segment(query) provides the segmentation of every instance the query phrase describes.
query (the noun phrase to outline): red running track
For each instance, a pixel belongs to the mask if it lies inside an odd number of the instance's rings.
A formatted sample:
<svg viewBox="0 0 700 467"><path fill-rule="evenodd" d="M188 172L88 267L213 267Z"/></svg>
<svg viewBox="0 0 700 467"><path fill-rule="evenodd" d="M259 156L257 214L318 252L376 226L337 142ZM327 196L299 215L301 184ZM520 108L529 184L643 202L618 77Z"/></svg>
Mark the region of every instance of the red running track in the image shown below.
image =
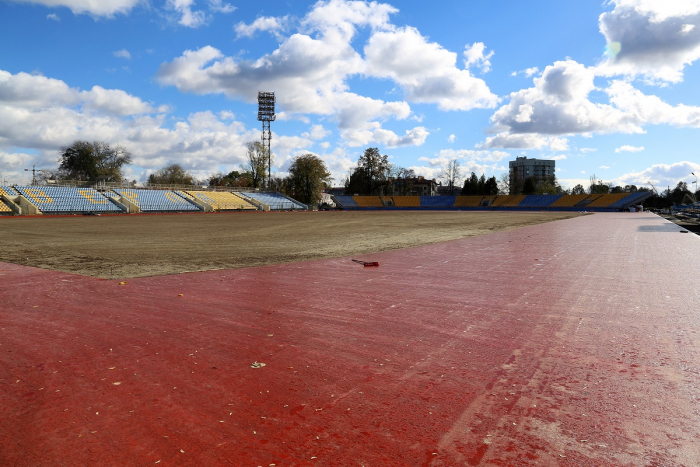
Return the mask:
<svg viewBox="0 0 700 467"><path fill-rule="evenodd" d="M264 267L125 280L126 284L0 263L0 466L162 465L177 466L695 466L700 464L700 323L697 279L700 266L700 238L650 213L599 214L439 244L360 257L381 263L380 268L365 268L347 258Z"/></svg>

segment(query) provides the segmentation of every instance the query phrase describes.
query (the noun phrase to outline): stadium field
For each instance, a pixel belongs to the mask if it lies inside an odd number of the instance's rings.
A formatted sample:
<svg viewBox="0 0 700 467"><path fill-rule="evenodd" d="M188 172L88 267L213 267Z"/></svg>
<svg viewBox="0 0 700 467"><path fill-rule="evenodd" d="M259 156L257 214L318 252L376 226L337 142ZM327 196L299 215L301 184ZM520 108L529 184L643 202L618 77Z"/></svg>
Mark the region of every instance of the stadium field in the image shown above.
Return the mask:
<svg viewBox="0 0 700 467"><path fill-rule="evenodd" d="M4 244L0 252L0 261L103 278L122 278L160 275L202 270L238 268L362 254L430 244L579 216L572 212L380 212L356 211L355 212L241 213L162 215L72 216L10 218L0 219L0 228Z"/></svg>

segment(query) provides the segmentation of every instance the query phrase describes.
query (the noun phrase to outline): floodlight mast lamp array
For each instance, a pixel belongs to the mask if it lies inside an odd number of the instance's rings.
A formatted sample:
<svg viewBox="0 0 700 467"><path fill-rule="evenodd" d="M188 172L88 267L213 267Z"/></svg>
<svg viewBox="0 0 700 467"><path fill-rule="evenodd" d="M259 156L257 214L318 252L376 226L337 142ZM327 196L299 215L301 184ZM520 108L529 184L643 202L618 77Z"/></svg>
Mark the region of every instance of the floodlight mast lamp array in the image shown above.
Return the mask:
<svg viewBox="0 0 700 467"><path fill-rule="evenodd" d="M271 130L270 123L276 119L275 110L275 97L274 92L258 92L258 120L262 122L262 144L264 153L268 153L268 188L271 187L271 151L270 147L271 137Z"/></svg>

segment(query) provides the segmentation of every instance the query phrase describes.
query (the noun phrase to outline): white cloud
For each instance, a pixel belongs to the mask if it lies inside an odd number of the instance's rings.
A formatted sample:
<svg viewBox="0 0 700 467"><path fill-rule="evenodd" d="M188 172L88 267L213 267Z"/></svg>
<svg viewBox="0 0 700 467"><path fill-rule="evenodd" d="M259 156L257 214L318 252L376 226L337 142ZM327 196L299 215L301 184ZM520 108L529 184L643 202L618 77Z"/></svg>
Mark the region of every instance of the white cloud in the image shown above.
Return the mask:
<svg viewBox="0 0 700 467"><path fill-rule="evenodd" d="M606 166L604 165L599 167L601 169L610 169L610 166Z"/></svg>
<svg viewBox="0 0 700 467"><path fill-rule="evenodd" d="M118 13L126 14L143 0L9 0L14 2L40 4L49 7L67 7L75 14L87 14L98 17L111 17Z"/></svg>
<svg viewBox="0 0 700 467"><path fill-rule="evenodd" d="M166 0L166 9L172 10L179 16L178 23L183 26L193 28L197 28L207 23L210 19L205 12L200 10L194 11L192 8L195 2L194 0Z"/></svg>
<svg viewBox="0 0 700 467"><path fill-rule="evenodd" d="M506 158L510 157L509 153L502 151L485 151L444 149L439 152L436 157L419 157L418 160L422 162L427 162L430 167L443 167L451 160L456 159L461 162L473 164L480 163L485 163L490 162L494 164ZM485 166L489 164L481 164Z"/></svg>
<svg viewBox="0 0 700 467"><path fill-rule="evenodd" d="M638 186L645 185L649 182L657 186L657 189L661 190L669 186L672 188L680 181L694 181L695 179L689 174L700 171L700 165L696 162L682 161L670 164L657 164L650 167L639 172L633 172L625 174L613 180L612 184L621 186L634 184Z"/></svg>
<svg viewBox="0 0 700 467"><path fill-rule="evenodd" d="M121 49L121 50L113 52L113 55L116 57L123 58L129 60L131 59L131 55L128 50L124 49Z"/></svg>
<svg viewBox="0 0 700 467"><path fill-rule="evenodd" d="M483 73L489 72L491 67L490 58L495 54L494 50L485 55L485 44L481 42L472 44L472 46L465 46L465 49L463 53L465 60L465 67L468 68L475 66L479 67Z"/></svg>
<svg viewBox="0 0 700 467"><path fill-rule="evenodd" d="M644 150L644 147L636 147L629 145L622 145L624 146L615 149L615 153L628 152L640 152Z"/></svg>
<svg viewBox="0 0 700 467"><path fill-rule="evenodd" d="M491 108L497 104L498 98L489 89L484 81L471 75L468 69L460 69L456 67L457 55L445 49L437 43L429 42L415 28L405 27L387 31L378 31L371 36L364 50L367 64L366 75L383 78L390 78L402 88L409 102L437 104L441 110L469 110L475 108Z"/></svg>
<svg viewBox="0 0 700 467"><path fill-rule="evenodd" d="M52 13L52 14L47 15L46 18L55 21L60 22L60 17L57 15Z"/></svg>
<svg viewBox="0 0 700 467"><path fill-rule="evenodd" d="M225 111L216 116L211 112L194 113L173 123L166 106L156 107L119 89L106 89L96 86L89 90L81 90L70 87L60 80L20 73L14 75L0 70L0 166L12 168L16 165L26 165L30 162L46 168L55 167L57 149L76 140L96 140L124 146L132 152L134 160L130 173L145 177L143 170L154 170L170 162L178 162L201 178L218 170L232 170L245 160L245 143L259 139L259 129L246 129L244 125L234 120L234 114ZM273 134L274 167L278 169L288 162L290 158L313 145L313 140L301 137L290 137ZM16 147L31 148L32 154L14 154L11 149Z"/></svg>
<svg viewBox="0 0 700 467"><path fill-rule="evenodd" d="M552 160L556 160L554 161L561 160L566 160L567 158L567 156L565 155L558 155L550 158Z"/></svg>
<svg viewBox="0 0 700 467"><path fill-rule="evenodd" d="M531 77L536 74L540 72L538 67L532 67L524 70L512 72L511 75L513 77L517 76L518 74L522 74L527 77Z"/></svg>
<svg viewBox="0 0 700 467"><path fill-rule="evenodd" d="M302 137L312 140L319 140L324 138L330 134L331 132L327 130L321 125L313 125L309 132L302 133Z"/></svg>
<svg viewBox="0 0 700 467"><path fill-rule="evenodd" d="M599 149L595 148L581 148L580 151L582 153L587 154L585 153L595 152Z"/></svg>
<svg viewBox="0 0 700 467"><path fill-rule="evenodd" d="M211 11L225 14L234 12L237 8L230 4L225 3L221 0L208 0L209 8Z"/></svg>
<svg viewBox="0 0 700 467"><path fill-rule="evenodd" d="M389 5L345 0L318 1L300 22L300 31L282 40L277 49L252 61L223 56L219 50L209 46L186 51L179 57L161 66L157 78L161 84L176 86L180 91L201 94L222 93L231 98L254 102L259 90L275 90L279 106L278 113L280 119L309 119L302 114L328 115L336 121L341 135L350 146L381 143L392 147L423 144L429 132L422 126L406 130L403 136L381 127L384 121L391 119L403 120L412 115L408 102L386 102L352 93L348 89L348 79L355 76L393 79L404 91L410 102L435 103L443 110L467 110L472 108L492 106L498 101L482 80L472 77L468 71L456 68L457 55L427 40L413 28L397 28L389 23L389 16L398 10ZM258 24L236 26L242 34L251 34L257 29L276 28L285 18L258 18ZM370 28L370 37L365 48L366 60L353 48L352 41L360 27Z"/></svg>
<svg viewBox="0 0 700 467"><path fill-rule="evenodd" d="M289 20L288 16L280 18L276 17L260 17L250 24L246 24L243 22L239 22L234 28L238 37L252 37L259 31L269 32L276 35L285 29Z"/></svg>
<svg viewBox="0 0 700 467"><path fill-rule="evenodd" d="M581 134L585 136L595 133L642 133L644 124L667 124L683 127L700 127L700 107L680 105L672 106L655 96L645 95L626 81L616 80L603 90L610 103L593 103L589 95L597 89L594 84L595 70L568 59L546 67L541 77L534 79L534 87L511 93L510 102L497 110L491 118L492 124L490 131L497 134L484 142L482 147L540 148L549 144L548 135L564 135Z"/></svg>
<svg viewBox="0 0 700 467"><path fill-rule="evenodd" d="M664 82L678 82L682 80L684 67L700 58L700 28L695 27L700 25L700 1L696 0L668 1L658 0L611 0L614 9L601 15L599 21L600 30L608 42L608 56L606 61L598 68L597 72L607 76L622 74L634 76L640 75L651 81Z"/></svg>
<svg viewBox="0 0 700 467"><path fill-rule="evenodd" d="M451 134L447 139L448 142L450 143L454 143L456 139L456 136L453 134Z"/></svg>

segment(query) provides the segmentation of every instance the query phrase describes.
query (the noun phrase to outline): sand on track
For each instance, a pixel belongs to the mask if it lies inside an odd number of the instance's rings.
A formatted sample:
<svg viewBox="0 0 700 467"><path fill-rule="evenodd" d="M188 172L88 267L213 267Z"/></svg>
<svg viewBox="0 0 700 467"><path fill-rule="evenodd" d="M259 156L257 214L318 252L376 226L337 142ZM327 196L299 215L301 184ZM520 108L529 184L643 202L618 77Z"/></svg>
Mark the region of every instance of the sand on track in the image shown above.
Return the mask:
<svg viewBox="0 0 700 467"><path fill-rule="evenodd" d="M109 279L173 274L189 271L236 268L356 255L435 243L579 216L577 212L419 211L363 211L337 212L262 213L219 213L207 214L86 216L1 218L0 225L0 261Z"/></svg>

